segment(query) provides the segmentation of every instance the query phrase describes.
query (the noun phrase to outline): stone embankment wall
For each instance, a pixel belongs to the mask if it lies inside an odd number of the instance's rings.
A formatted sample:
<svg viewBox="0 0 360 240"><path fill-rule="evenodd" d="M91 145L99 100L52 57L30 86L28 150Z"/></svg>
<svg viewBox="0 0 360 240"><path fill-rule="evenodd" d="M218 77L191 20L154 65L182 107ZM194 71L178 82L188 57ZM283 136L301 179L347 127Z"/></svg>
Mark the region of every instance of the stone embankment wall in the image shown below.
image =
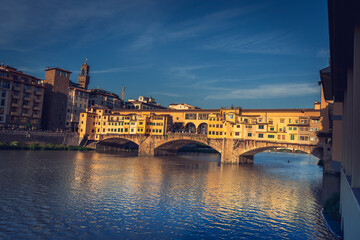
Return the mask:
<svg viewBox="0 0 360 240"><path fill-rule="evenodd" d="M37 143L58 144L72 146L79 146L79 136L77 133L61 132L55 132L35 131L13 130L0 130L0 142L6 142L8 143L16 141L20 143Z"/></svg>

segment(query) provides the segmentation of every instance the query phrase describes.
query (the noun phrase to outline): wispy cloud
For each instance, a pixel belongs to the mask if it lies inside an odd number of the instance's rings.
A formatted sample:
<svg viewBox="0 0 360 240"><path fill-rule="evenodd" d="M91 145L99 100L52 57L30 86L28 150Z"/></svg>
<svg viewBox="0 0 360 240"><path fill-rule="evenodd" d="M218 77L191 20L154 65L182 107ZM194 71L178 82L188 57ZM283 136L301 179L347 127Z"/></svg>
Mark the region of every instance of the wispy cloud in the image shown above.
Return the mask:
<svg viewBox="0 0 360 240"><path fill-rule="evenodd" d="M177 79L186 80L193 80L198 78L197 74L194 73L194 71L211 67L213 65L193 65L191 66L185 66L171 67L169 70L169 74L173 77Z"/></svg>
<svg viewBox="0 0 360 240"><path fill-rule="evenodd" d="M274 31L272 32L265 32L252 35L247 34L239 35L218 36L208 40L208 41L198 47L199 49L210 50L216 50L229 52L242 53L251 53L268 54L291 55L295 55L303 53L303 49L300 51L299 47L295 44L292 34L279 31Z"/></svg>
<svg viewBox="0 0 360 240"><path fill-rule="evenodd" d="M317 57L324 58L329 58L330 54L330 53L329 49L328 49L322 48L324 49L320 49L317 53Z"/></svg>
<svg viewBox="0 0 360 240"><path fill-rule="evenodd" d="M223 92L212 95L207 96L206 99L214 99L218 100L233 99L266 99L277 98L296 97L308 95L318 93L319 91L318 87L314 84L304 83L296 83L292 84L281 84L265 85L261 85L257 87L245 89L232 89L227 92Z"/></svg>
<svg viewBox="0 0 360 240"><path fill-rule="evenodd" d="M162 43L170 41L181 41L201 37L233 27L237 24L236 21L231 21L235 18L241 17L259 10L265 7L264 3L263 5L252 5L233 9L229 9L208 14L204 16L190 19L179 23L167 25L167 26L156 23L151 23L133 42L130 47L137 49L148 48L154 44L159 42Z"/></svg>
<svg viewBox="0 0 360 240"><path fill-rule="evenodd" d="M169 97L180 97L181 95L176 93L162 92L150 92L151 95L163 95Z"/></svg>
<svg viewBox="0 0 360 240"><path fill-rule="evenodd" d="M106 73L123 72L130 72L139 70L144 69L151 67L150 65L147 65L143 66L137 66L119 67L112 68L100 70L94 70L90 72L93 74L101 74Z"/></svg>

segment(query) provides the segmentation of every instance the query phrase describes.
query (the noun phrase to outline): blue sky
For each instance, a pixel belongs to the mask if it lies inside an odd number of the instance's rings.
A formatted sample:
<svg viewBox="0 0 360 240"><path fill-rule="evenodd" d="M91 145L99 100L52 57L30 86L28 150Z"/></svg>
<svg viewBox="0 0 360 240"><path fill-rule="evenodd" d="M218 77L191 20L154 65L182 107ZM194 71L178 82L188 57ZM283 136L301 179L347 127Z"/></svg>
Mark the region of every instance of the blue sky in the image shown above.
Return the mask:
<svg viewBox="0 0 360 240"><path fill-rule="evenodd" d="M320 99L320 89L317 83L319 79L319 70L327 66L329 54L327 12L326 1L294 1L288 0L260 1L256 0L248 1L241 0L233 1L153 1L149 0L111 1L54 1L22 0L8 1L0 0L0 60L25 72L43 79L45 74L44 70L46 66L59 67L72 71L71 79L76 82L80 67L86 56L90 66L91 88L101 88L121 94L122 86L126 87L125 99L136 98L140 95L153 97L164 106L173 103L184 102L204 108L229 107L231 104L245 108L302 108L313 107L314 101Z"/></svg>

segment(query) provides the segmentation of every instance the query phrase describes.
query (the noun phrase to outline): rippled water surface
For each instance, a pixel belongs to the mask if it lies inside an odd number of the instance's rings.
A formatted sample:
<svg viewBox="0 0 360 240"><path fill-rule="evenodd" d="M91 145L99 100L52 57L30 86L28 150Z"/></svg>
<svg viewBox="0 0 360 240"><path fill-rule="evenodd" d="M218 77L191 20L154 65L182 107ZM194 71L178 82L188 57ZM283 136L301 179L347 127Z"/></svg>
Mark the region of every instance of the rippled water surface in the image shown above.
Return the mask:
<svg viewBox="0 0 360 240"><path fill-rule="evenodd" d="M308 155L277 153L263 153L255 155L255 165L220 165L218 154L187 154L174 157L142 157L114 154L103 154L94 152L20 151L0 151L0 239L238 239L333 239L321 216L320 193L322 185L322 169L316 165L318 160Z"/></svg>

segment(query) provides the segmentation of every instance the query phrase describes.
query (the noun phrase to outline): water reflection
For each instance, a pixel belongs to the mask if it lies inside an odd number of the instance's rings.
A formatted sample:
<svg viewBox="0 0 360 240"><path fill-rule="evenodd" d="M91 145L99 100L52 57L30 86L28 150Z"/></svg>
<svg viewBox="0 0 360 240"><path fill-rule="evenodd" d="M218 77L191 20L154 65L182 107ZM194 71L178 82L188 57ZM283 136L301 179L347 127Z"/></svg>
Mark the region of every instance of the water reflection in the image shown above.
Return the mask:
<svg viewBox="0 0 360 240"><path fill-rule="evenodd" d="M334 239L327 229L320 215L320 192L322 185L322 171L316 164L316 159L303 155L295 155L280 153L256 154L255 165L225 165L219 164L220 155L216 154L187 154L174 157L142 157L91 152L24 152L2 151L0 157L0 239L26 238L30 239L47 238L88 238L92 239L107 238L129 238L133 239L152 238L263 239Z"/></svg>

